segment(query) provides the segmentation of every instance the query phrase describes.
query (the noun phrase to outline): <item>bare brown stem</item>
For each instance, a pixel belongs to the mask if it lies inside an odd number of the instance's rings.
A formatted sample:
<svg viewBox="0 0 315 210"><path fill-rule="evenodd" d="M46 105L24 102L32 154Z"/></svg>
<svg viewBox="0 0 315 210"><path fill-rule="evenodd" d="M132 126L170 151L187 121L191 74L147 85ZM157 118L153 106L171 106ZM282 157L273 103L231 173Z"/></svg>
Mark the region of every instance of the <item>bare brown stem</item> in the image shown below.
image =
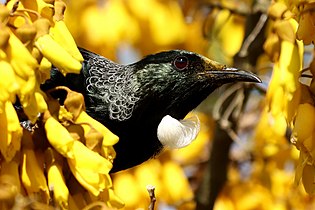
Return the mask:
<svg viewBox="0 0 315 210"><path fill-rule="evenodd" d="M147 190L149 194L150 199L150 203L148 209L149 210L154 210L155 202L156 202L155 191L155 186L151 185L148 185L147 188Z"/></svg>

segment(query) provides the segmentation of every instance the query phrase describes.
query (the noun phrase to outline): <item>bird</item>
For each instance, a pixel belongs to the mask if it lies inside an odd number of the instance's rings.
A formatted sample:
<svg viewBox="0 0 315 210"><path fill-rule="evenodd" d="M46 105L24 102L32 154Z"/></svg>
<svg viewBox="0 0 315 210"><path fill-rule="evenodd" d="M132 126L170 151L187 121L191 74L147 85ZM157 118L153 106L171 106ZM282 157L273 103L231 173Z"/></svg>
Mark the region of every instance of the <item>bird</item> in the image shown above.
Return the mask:
<svg viewBox="0 0 315 210"><path fill-rule="evenodd" d="M181 122L190 111L194 109L212 92L223 84L237 82L262 82L257 75L247 71L228 67L199 54L183 50L173 50L160 52L146 56L137 62L126 65L116 63L102 56L79 47L79 49L84 59L80 74L71 73L64 76L55 66L51 70L51 77L41 86L42 90L46 91L57 86L65 86L84 95L86 111L89 115L100 122L120 138L114 147L116 155L111 173L134 167L159 154L168 143L174 144L173 139L178 133L174 124ZM199 123L186 123L190 129L185 131L189 138L195 138ZM188 142L179 142L179 147L187 144L192 140L188 138ZM192 129L195 133L190 135Z"/></svg>

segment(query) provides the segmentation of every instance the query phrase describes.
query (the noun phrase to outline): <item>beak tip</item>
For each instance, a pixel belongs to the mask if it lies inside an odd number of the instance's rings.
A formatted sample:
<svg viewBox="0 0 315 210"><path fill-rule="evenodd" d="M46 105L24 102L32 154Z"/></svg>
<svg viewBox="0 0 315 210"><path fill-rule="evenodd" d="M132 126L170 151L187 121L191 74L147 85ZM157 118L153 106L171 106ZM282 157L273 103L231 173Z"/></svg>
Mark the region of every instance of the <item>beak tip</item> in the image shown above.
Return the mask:
<svg viewBox="0 0 315 210"><path fill-rule="evenodd" d="M255 81L252 81L258 83L262 83L262 80L256 75L254 74L252 75Z"/></svg>

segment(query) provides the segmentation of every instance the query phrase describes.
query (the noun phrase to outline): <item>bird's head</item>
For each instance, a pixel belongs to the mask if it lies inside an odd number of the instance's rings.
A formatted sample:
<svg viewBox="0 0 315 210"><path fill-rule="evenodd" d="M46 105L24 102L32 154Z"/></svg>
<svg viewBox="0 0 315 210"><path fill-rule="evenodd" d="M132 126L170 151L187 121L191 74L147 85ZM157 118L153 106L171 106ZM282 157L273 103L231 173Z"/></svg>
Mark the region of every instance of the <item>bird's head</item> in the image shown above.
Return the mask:
<svg viewBox="0 0 315 210"><path fill-rule="evenodd" d="M134 64L141 94L146 98L149 99L158 105L167 114L180 118L184 117L187 113L198 105L216 88L226 83L242 81L247 82L260 82L260 79L252 73L234 68L229 68L217 62L211 60L201 55L183 50L172 50L148 56Z"/></svg>

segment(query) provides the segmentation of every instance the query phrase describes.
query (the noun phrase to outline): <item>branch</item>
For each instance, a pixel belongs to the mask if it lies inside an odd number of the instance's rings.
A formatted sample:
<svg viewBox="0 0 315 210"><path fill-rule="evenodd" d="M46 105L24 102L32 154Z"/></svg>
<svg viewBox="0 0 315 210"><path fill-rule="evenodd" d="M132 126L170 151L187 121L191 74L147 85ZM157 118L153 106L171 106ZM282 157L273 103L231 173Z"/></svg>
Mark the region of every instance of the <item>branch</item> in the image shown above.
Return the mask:
<svg viewBox="0 0 315 210"><path fill-rule="evenodd" d="M147 185L147 190L149 194L150 200L150 204L148 208L148 210L154 210L155 202L156 202L155 191L155 186L151 185Z"/></svg>

